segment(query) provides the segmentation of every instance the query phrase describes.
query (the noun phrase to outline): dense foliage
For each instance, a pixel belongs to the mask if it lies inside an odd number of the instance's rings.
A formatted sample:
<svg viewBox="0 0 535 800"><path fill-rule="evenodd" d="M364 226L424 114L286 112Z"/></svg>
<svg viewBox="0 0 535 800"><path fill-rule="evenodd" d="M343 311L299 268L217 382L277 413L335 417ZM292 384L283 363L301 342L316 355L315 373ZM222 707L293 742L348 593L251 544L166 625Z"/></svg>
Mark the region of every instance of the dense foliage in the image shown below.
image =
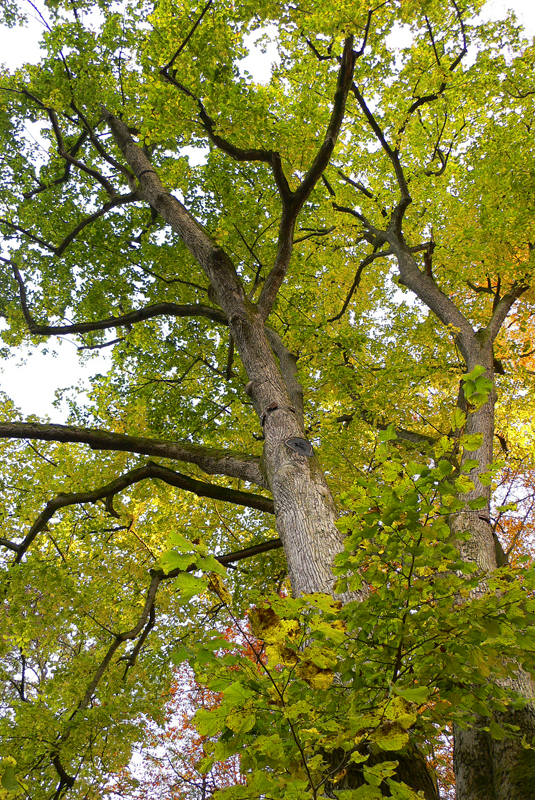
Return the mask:
<svg viewBox="0 0 535 800"><path fill-rule="evenodd" d="M132 752L152 743L179 665L188 661L197 685L219 699L194 715L198 736L188 775L217 774L218 764L241 762L235 785L216 781L225 798L438 798L435 769L444 738L454 736L457 800L526 800L535 793L535 715L531 702L535 658L532 547L533 447L534 49L514 21L479 23L480 0L313 1L307 6L277 2L50 0L40 14L43 30L41 63L0 73L0 308L5 349L33 347L52 336L74 337L84 359L106 347L112 368L94 379L88 397L67 391L68 423L23 418L6 395L1 397L3 606L0 643L4 796L97 798L123 787ZM244 61L253 40L277 53L266 81L253 78ZM28 8L2 5L7 25L20 24ZM188 796L208 791L201 778Z"/></svg>

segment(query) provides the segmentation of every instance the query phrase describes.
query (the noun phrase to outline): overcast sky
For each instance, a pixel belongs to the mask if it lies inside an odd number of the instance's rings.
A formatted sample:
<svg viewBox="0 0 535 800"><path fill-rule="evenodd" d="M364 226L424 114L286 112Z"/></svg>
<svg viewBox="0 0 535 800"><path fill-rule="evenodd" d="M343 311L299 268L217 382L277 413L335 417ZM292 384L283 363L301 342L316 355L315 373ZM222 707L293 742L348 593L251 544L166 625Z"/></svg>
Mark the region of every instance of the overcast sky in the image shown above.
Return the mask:
<svg viewBox="0 0 535 800"><path fill-rule="evenodd" d="M0 388L10 396L25 415L36 414L42 416L47 415L55 422L65 421L65 412L52 406L58 388L71 386L87 379L92 374L106 371L108 362L105 354L101 354L81 366L76 344L55 338L26 358L26 363L21 364L21 352L4 362L0 374ZM41 58L38 44L42 29L41 25L32 20L26 29L6 29L0 26L0 60L13 69L26 61L36 62ZM514 9L528 36L535 37L535 3L531 0L490 0L485 6L482 15L483 19L502 18L509 9ZM270 56L252 53L243 65L260 81L269 71ZM44 348L50 350L46 356L42 352Z"/></svg>

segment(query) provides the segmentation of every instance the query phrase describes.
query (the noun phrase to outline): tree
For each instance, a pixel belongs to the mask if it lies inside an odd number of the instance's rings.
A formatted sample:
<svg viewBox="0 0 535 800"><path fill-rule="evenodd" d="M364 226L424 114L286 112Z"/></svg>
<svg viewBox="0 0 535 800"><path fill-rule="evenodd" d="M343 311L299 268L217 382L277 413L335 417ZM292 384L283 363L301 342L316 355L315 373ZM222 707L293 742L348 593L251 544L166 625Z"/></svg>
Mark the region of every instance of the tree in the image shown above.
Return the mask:
<svg viewBox="0 0 535 800"><path fill-rule="evenodd" d="M42 64L2 76L2 200L4 341L11 346L55 336L75 336L82 350L113 347L112 371L96 380L87 406L72 403L69 425L21 419L6 399L0 431L5 443L5 560L10 606L5 621L5 742L17 754L28 728L35 732L18 765L32 797L99 794L107 771L125 763L148 708L158 702L179 623L199 632L214 610L200 575L251 559L255 565L231 578L238 615L257 597L277 587L286 568L296 604L286 614L307 616L306 596L334 596L345 604L347 631L365 630L372 613L382 620L396 591L404 646L413 566L424 555L418 578L432 581L436 614L455 639L449 613L466 625L471 613L499 624L506 609L516 633L491 676L480 659L461 685L472 699L458 720L450 709L445 724L454 722L457 798L522 798L532 794L534 724L530 677L531 638L524 638L525 658L516 646L519 622L531 618L529 573L498 577L491 486L501 467L493 461L496 418L518 449L529 451L531 428L523 396L531 378L519 384L498 359L523 347L522 325L503 328L513 306L517 320L531 317L533 52L512 21L480 25L475 17L482 3L411 2L295 5L236 3L231 9L191 3L62 4L48 3ZM399 735L385 792L419 791L436 798L435 780L424 759L430 726L420 738ZM272 36L280 54L268 84L258 84L238 67L250 35ZM366 767L349 770L339 791L326 747L314 754L330 771L326 792L361 791ZM426 547L414 541L415 528L432 528L438 541ZM470 628L481 654L492 634L475 624ZM401 541L414 549L410 568L393 548ZM378 565L370 549L387 552L392 573ZM315 638L309 622L298 630L302 647ZM412 675L394 660L391 682ZM332 604L311 602L319 615L338 613ZM401 527L395 535L391 510L399 498ZM399 702L398 711L411 729L417 718ZM26 123L37 124L41 140L27 138ZM395 47L402 30L411 37L405 49ZM348 508L342 524L333 495ZM205 161L196 166L187 156L198 150ZM358 480L365 490L367 509L362 509Z"/></svg>
<svg viewBox="0 0 535 800"><path fill-rule="evenodd" d="M224 763L216 763L213 769L199 771L198 765L204 757L207 737L198 734L191 720L193 709L212 709L220 703L220 696L208 691L197 683L186 663L177 671L166 704L166 717L164 726L151 732L144 746L142 765L138 770L140 778L132 778L128 770L124 770L109 791L110 798L129 796L143 798L166 796L175 800L188 800L192 798L204 798L212 796L215 790L242 783L239 758L235 756Z"/></svg>

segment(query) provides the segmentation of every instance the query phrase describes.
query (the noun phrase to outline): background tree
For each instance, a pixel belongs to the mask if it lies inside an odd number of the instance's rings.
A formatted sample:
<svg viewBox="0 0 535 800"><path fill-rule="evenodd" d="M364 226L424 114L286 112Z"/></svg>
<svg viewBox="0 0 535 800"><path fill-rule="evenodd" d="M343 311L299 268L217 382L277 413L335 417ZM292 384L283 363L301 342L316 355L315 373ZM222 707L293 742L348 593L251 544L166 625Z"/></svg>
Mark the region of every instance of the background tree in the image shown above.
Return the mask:
<svg viewBox="0 0 535 800"><path fill-rule="evenodd" d="M4 616L5 741L17 754L27 730L34 730L32 748L24 748L20 766L32 796L58 796L74 786L81 796L102 792L106 773L127 761L133 740L143 735L142 715L161 698L170 653L184 624L198 635L214 612L200 575L254 558L232 581L238 617L258 592L278 587L285 568L295 597L311 593L334 594L347 604L349 631L361 613L382 614L406 562L394 553L395 534L385 540L393 573L362 563L368 582L344 578L336 588L334 561L349 563L333 495L352 506L355 479L364 481L372 499L392 498L385 463L394 465L400 481L415 481L418 503L450 494L429 488L427 480L451 485L461 498L441 507L468 572L475 570L467 602L497 602L489 589L497 562L491 498L498 373L506 372L505 355L527 353L521 323L502 329L513 306L518 320L529 320L533 238L531 145L533 51L512 22L477 25L478 2L456 3L315 4L306 10L278 3L220 8L210 0L205 4L152 4L49 4L42 62L2 76L2 199L4 340L9 346L57 335L76 336L82 349L113 347L113 368L95 381L88 405L73 406L68 426L21 419L6 399L0 433L5 440L4 536L9 612ZM508 687L526 701L531 695L528 665L511 644L517 667L484 677L500 702L472 707L456 731L457 797L524 798L531 792L532 758L521 742L534 738L532 705L502 700ZM523 396L530 379L528 372L500 377L500 442L513 438L518 451L528 452L532 436ZM420 750L431 731L396 749L397 780L434 798L437 787ZM260 85L238 69L250 33L273 35L280 56L268 84ZM392 522L380 504L368 540L375 549ZM394 430L409 451L402 461L386 446ZM339 791L358 791L364 774L356 768ZM417 473L402 466L416 447L424 454ZM430 523L424 503L403 530ZM185 153L210 146L203 164L193 167ZM426 573L446 564L424 548ZM43 143L27 139L26 122L39 124ZM411 41L401 52L394 43L403 25ZM413 584L403 582L401 609ZM355 519L365 528L358 500ZM432 456L439 472L426 473ZM87 445L98 454L87 461Z"/></svg>
<svg viewBox="0 0 535 800"><path fill-rule="evenodd" d="M211 710L219 704L221 697L198 684L187 665L183 665L175 675L166 704L165 724L160 728L151 731L144 742L141 760L136 769L139 778L132 777L129 770L124 770L108 790L109 797L156 798L166 797L170 800L186 800L211 797L216 790L243 783L240 768L239 756L222 763L218 762L212 769L199 771L198 766L204 757L207 737L199 734L192 723L192 714L198 709Z"/></svg>

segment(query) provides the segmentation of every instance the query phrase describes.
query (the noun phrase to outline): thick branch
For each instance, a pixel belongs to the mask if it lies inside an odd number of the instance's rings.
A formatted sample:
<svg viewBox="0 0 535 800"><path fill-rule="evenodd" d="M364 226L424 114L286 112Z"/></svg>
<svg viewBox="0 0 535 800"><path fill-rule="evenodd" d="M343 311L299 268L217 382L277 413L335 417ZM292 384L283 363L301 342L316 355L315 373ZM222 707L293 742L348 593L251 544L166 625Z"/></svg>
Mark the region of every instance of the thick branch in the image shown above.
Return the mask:
<svg viewBox="0 0 535 800"><path fill-rule="evenodd" d="M455 329L455 338L467 365L481 363L480 356L482 348L490 348L514 302L529 288L525 283L514 284L509 293L496 303L488 325L476 334L468 321L450 298L444 294L429 275L419 269L408 247L392 232L387 232L389 241L398 261L400 282L412 290L445 325Z"/></svg>
<svg viewBox="0 0 535 800"><path fill-rule="evenodd" d="M198 115L209 140L220 150L238 162L262 162L270 165L283 205L287 206L293 197L288 182L283 170L280 154L276 151L259 148L240 148L215 132L215 123L208 113L201 99L179 81L176 76L177 72L171 68L181 49L179 48L169 63L160 70L161 76L182 93L196 102L199 110Z"/></svg>
<svg viewBox="0 0 535 800"><path fill-rule="evenodd" d="M216 560L223 565L233 563L237 561L246 559L274 549L278 549L282 548L282 542L280 538L276 538L256 545L251 546L242 550L221 556L217 556Z"/></svg>
<svg viewBox="0 0 535 800"><path fill-rule="evenodd" d="M411 202L411 199L407 184L399 158L398 151L391 148L381 128L364 99L357 85L353 82L352 87L352 91L372 130L392 164L401 193L403 202L407 205Z"/></svg>
<svg viewBox="0 0 535 800"><path fill-rule="evenodd" d="M178 199L166 191L147 156L132 137L126 124L103 108L103 115L110 127L119 148L140 184L139 194L164 220L179 236L206 274L213 288L217 303L225 312L230 320L236 317L243 317L248 304L241 282L228 255L211 237L207 231L193 216Z"/></svg>
<svg viewBox="0 0 535 800"><path fill-rule="evenodd" d="M400 241L398 236L390 232L388 236L393 251L397 258L401 283L413 291L419 298L441 321L445 325L455 329L455 338L467 363L470 358L468 350L476 342L475 333L470 324L451 299L443 293L431 277L420 270L408 247Z"/></svg>
<svg viewBox="0 0 535 800"><path fill-rule="evenodd" d="M529 287L527 284L521 283L512 286L511 290L499 300L495 306L491 319L485 329L485 339L491 343L493 343L505 319L511 308L516 301Z"/></svg>
<svg viewBox="0 0 535 800"><path fill-rule="evenodd" d="M303 389L297 377L297 357L287 349L278 333L271 328L266 326L265 330L268 341L279 362L280 369L289 395L296 412L302 422L304 413L303 396Z"/></svg>
<svg viewBox="0 0 535 800"><path fill-rule="evenodd" d="M106 430L60 425L33 423L0 423L0 438L15 438L88 444L93 450L112 450L135 453L195 464L203 471L209 474L218 474L241 479L265 488L269 488L260 468L260 457L222 449L218 449L184 442L176 442L125 435Z"/></svg>
<svg viewBox="0 0 535 800"><path fill-rule="evenodd" d="M329 162L339 135L345 112L348 94L352 84L355 65L357 56L353 49L354 40L352 35L345 39L341 64L338 76L337 85L330 119L323 142L312 164L300 185L294 194L296 204L301 207L322 175Z"/></svg>
<svg viewBox="0 0 535 800"><path fill-rule="evenodd" d="M267 320L281 284L287 272L293 248L293 238L295 223L300 210L325 170L331 158L341 127L345 112L347 97L352 85L355 63L357 56L353 49L354 36L348 36L345 41L331 116L323 142L312 164L300 185L292 195L291 204L283 206L283 213L279 230L278 249L274 265L267 278L261 292L258 303L259 310L263 318Z"/></svg>
<svg viewBox="0 0 535 800"><path fill-rule="evenodd" d="M61 256L67 248L82 230L103 216L112 209L133 202L140 199L136 191L127 194L115 196L97 211L81 220L60 243L57 247L31 232L31 231L2 218L0 222L12 230L22 234L30 240L57 256Z"/></svg>
<svg viewBox="0 0 535 800"><path fill-rule="evenodd" d="M387 249L389 250L375 252L367 256L359 265L357 269L353 283L340 312L332 318L326 320L329 322L334 322L341 318L345 312L354 293L359 286L363 271L368 265L378 258L390 256L394 254L393 249ZM429 249L431 243L426 243L424 244L415 246L410 248L410 252L416 252Z"/></svg>
<svg viewBox="0 0 535 800"><path fill-rule="evenodd" d="M139 200L136 190L128 194L116 196L95 212L80 221L55 249L55 256L61 256L67 248L83 229L99 219L112 209Z"/></svg>

